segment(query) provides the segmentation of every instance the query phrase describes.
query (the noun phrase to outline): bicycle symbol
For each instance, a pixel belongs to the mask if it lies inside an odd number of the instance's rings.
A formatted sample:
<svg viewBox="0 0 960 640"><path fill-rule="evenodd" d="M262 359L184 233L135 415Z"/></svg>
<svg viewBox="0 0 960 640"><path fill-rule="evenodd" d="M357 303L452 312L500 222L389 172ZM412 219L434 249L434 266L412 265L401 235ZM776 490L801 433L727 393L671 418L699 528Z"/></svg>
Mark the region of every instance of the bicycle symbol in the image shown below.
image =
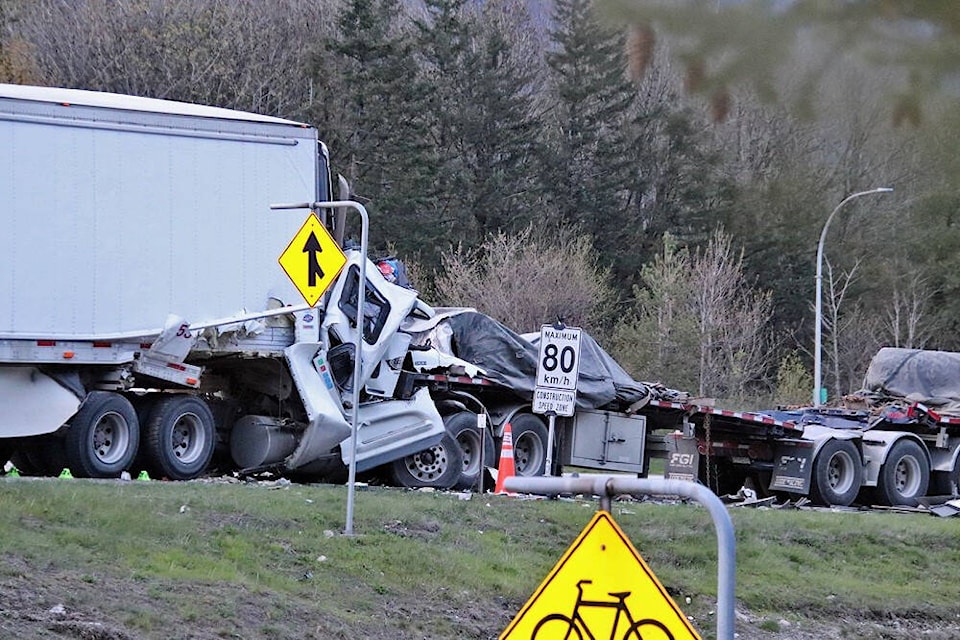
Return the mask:
<svg viewBox="0 0 960 640"><path fill-rule="evenodd" d="M659 621L652 619L642 619L635 621L625 601L632 592L611 592L607 594L617 600L614 601L586 600L583 596L583 585L592 584L592 580L581 580L577 583L578 595L571 617L560 613L549 614L538 622L531 636L531 640L552 640L556 639L569 640L573 639L584 640L584 634L591 640L598 640L580 613L581 607L610 608L617 609L610 631L609 640L613 640L622 614L626 619L628 628L622 640L676 640L668 628Z"/></svg>

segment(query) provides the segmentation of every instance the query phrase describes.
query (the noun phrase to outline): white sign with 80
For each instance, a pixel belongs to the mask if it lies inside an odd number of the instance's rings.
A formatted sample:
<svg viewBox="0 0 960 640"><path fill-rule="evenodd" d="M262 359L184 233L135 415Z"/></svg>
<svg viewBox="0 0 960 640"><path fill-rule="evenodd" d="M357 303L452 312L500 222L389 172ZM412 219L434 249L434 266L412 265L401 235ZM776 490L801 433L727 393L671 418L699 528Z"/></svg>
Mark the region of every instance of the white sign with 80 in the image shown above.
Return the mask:
<svg viewBox="0 0 960 640"><path fill-rule="evenodd" d="M575 391L577 387L580 355L581 335L581 328L567 327L559 329L551 325L544 325L541 329L536 387Z"/></svg>

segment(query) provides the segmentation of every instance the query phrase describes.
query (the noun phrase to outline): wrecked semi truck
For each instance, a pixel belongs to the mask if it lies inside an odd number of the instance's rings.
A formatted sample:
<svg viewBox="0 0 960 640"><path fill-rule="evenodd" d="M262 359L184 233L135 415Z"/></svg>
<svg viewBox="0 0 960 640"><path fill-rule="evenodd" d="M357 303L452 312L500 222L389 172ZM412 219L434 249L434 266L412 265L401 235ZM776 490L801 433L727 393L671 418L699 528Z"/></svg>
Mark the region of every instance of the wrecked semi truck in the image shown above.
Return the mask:
<svg viewBox="0 0 960 640"><path fill-rule="evenodd" d="M679 464L667 468L678 477L694 473L718 493L733 493L749 478L760 492L796 498L804 496L821 505L847 506L855 502L888 506L914 506L927 497L956 496L960 485L960 353L891 348L883 348L873 358L860 391L844 398L843 406L771 410L760 414L767 419L748 428L735 416L718 416L694 406L683 407L683 436L675 440Z"/></svg>
<svg viewBox="0 0 960 640"><path fill-rule="evenodd" d="M534 336L519 336L493 319L469 310L433 309L397 280L390 260L375 265L355 250L346 249L346 263L316 307L307 305L278 262L302 227L302 212L270 209L275 203L331 201L334 189L327 153L314 128L302 123L218 108L86 91L0 85L0 199L6 228L0 236L0 298L7 303L0 324L0 456L28 474L49 476L69 467L74 475L106 478L141 469L169 479L192 479L213 470L270 471L310 478L343 479L353 459L358 471L400 486L475 487L484 467L495 467L505 426L511 424L517 475L538 475L565 466L646 475L652 457L666 457L668 474L725 489L754 473L775 490L815 495L834 505L847 502L845 487L861 484L838 471L866 467L867 486L881 483L883 462L860 428L810 440L822 428L785 416L733 413L690 403L685 393L632 380L588 335L582 355L575 416L556 419L555 455L548 455L548 421L531 410L538 355ZM956 426L945 423L937 434L947 453L932 454L930 434L911 434L925 448L935 479L956 474ZM353 379L357 343L361 365L357 444L352 446ZM320 215L342 245L344 217ZM363 327L356 327L361 269L364 264ZM896 467L924 471L920 455L917 462Z"/></svg>
<svg viewBox="0 0 960 640"><path fill-rule="evenodd" d="M0 84L0 200L5 230L0 236L2 319L0 323L0 433L4 460L11 457L25 474L52 474L67 466L78 477L114 477L137 467L171 479L189 479L205 473L212 460L243 468L279 463L288 471L318 474L340 469L355 455L360 471L446 445L450 456L456 455L436 405L423 387L401 401L386 394L360 407L361 432L356 451L348 450L348 399L333 381L324 362L345 357L357 333L343 309L357 305L357 274L363 257L352 251L331 296L340 301L324 314L308 306L276 261L303 221L298 213L271 211L272 202L333 199L327 152L311 126L281 119L216 108L96 92ZM419 304L413 292L392 291L388 301L372 292L366 301L382 304L364 341L363 358L375 365L395 343L395 328ZM366 269L375 287L376 268ZM367 365L367 379L378 379Z"/></svg>
<svg viewBox="0 0 960 640"><path fill-rule="evenodd" d="M301 123L231 110L106 93L0 84L0 201L6 229L0 237L0 297L6 304L0 325L0 456L28 475L51 475L67 467L77 476L107 478L142 469L168 479L192 479L213 469L265 470L312 478L343 479L353 458L357 469L402 486L473 487L485 467L494 467L505 424L511 423L518 475L542 475L549 457L547 420L530 412L537 348L490 318L467 310L432 309L411 289L396 283L390 260L375 264L355 250L345 250L346 263L316 307L307 305L278 262L301 229L303 212L270 209L275 203L333 201L333 181L327 153L314 128ZM652 398L652 389L633 381L593 342L581 372L582 390L575 418L560 421L557 439L566 453L554 463L646 471L645 418L602 408L622 408ZM357 444L352 446L353 370L358 354L361 365ZM318 212L341 245L345 216ZM363 327L356 327L361 268L364 264Z"/></svg>

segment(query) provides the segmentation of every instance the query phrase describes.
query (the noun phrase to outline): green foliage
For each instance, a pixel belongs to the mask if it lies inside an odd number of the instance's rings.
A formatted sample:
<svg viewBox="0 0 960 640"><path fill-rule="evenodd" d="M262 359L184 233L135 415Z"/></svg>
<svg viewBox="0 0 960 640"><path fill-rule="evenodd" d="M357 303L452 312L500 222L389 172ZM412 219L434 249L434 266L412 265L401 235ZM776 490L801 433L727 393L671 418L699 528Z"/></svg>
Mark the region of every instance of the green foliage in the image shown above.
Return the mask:
<svg viewBox="0 0 960 640"><path fill-rule="evenodd" d="M0 533L5 541L0 570L6 589L15 589L19 614L4 620L4 630L29 629L16 638L45 634L50 601L139 638L242 637L314 638L365 637L491 638L504 629L591 517L598 503L590 499L528 501L492 495L465 501L450 493L425 493L372 487L356 494L355 536L341 536L347 488L341 486L195 483L130 483L8 479L0 481ZM804 625L859 617L852 612L883 611L885 615L953 624L960 591L954 572L960 557L960 540L950 519L887 513L735 509L730 512L737 540L737 608L764 619L762 629L773 629L770 620L786 619ZM678 599L683 610L706 638L715 624L717 542L708 512L694 505L616 502L612 515L669 593L691 597ZM740 631L750 615L737 621Z"/></svg>
<svg viewBox="0 0 960 640"><path fill-rule="evenodd" d="M818 106L815 101L829 81L828 76L835 68L859 59L884 69L899 89L886 97L894 124L919 125L923 118L923 107L933 93L952 92L951 79L960 60L960 22L950 4L909 0L886 0L881 3L832 3L819 0L794 0L786 4L757 0L714 5L708 9L703 3L668 0L605 0L604 5L615 18L675 36L671 53L684 64L687 88L718 101L736 84L748 85L754 94L767 103L784 97L784 84L779 76L790 75L788 100L796 114L811 118Z"/></svg>
<svg viewBox="0 0 960 640"><path fill-rule="evenodd" d="M739 399L763 383L770 364L768 324L771 312L769 296L755 291L745 281L742 259L733 252L730 237L718 229L703 251L698 250L692 255L669 234L665 234L662 253L642 270L642 285L635 288L635 305L632 314L625 317L614 329L614 351L625 368L641 379L656 380L678 389L696 389L701 396L709 395Z"/></svg>
<svg viewBox="0 0 960 640"><path fill-rule="evenodd" d="M519 231L527 222L529 216L517 215L533 203L534 165L531 161L537 142L531 99L534 72L511 43L510 30L530 29L528 18L510 13L506 18L495 10L470 7L462 0L427 0L425 19L416 20L420 73L431 88L424 106L430 122L430 135L439 155L436 182L435 218L446 236L470 243L479 242L486 234L502 231ZM437 259L435 250L429 257Z"/></svg>
<svg viewBox="0 0 960 640"><path fill-rule="evenodd" d="M499 233L490 235L478 248L460 247L443 256L443 270L435 279L436 295L447 305L474 307L519 332L537 331L542 324L561 318L570 325L583 327L596 336L602 336L607 328L615 296L607 271L598 266L595 253L588 237L573 229L559 230L555 234L529 227L516 234Z"/></svg>
<svg viewBox="0 0 960 640"><path fill-rule="evenodd" d="M698 343L699 331L689 300L690 256L686 249L680 247L670 234L664 234L662 251L651 263L644 266L641 272L642 284L635 287L634 312L618 322L614 329L611 352L617 354L618 362L638 379L663 382L669 386L680 389L693 389L698 387Z"/></svg>
<svg viewBox="0 0 960 640"><path fill-rule="evenodd" d="M812 376L808 370L797 352L793 351L785 355L781 360L778 368L777 375L775 402L782 405L805 405L809 402L809 398L813 385Z"/></svg>
<svg viewBox="0 0 960 640"><path fill-rule="evenodd" d="M417 45L403 21L402 8L398 0L350 0L339 17L337 36L326 40L324 54L314 60L314 74L321 82L335 68L340 82L337 94L327 96L315 106L319 109L332 109L338 117L329 137L335 164L351 183L357 198L369 206L371 218L371 241L382 248L389 239L404 253L415 253L419 243L435 243L443 231L438 225L431 205L435 194L433 185L437 172L436 150L429 142L429 124L424 108L429 88L421 82L414 54Z"/></svg>
<svg viewBox="0 0 960 640"><path fill-rule="evenodd" d="M552 107L543 132L547 142L541 165L545 202L561 224L576 225L590 234L620 278L627 275L621 262L631 254L622 250L629 246L631 224L628 203L631 196L631 117L636 93L626 77L623 35L599 20L592 10L592 0L560 0L555 4L554 29L550 34L552 49L545 58L549 66L548 89L552 98Z"/></svg>

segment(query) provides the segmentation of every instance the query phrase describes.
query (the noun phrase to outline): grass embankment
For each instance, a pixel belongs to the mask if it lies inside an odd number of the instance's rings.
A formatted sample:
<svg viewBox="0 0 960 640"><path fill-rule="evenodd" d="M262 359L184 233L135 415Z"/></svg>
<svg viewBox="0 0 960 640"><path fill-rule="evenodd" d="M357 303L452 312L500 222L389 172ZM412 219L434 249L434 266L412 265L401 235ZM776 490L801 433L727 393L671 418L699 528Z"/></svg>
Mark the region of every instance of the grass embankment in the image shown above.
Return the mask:
<svg viewBox="0 0 960 640"><path fill-rule="evenodd" d="M457 495L373 488L356 492L355 538L339 535L345 520L346 487L328 486L3 479L0 483L0 637L63 637L64 629L105 629L97 638L496 638L594 513L595 501L536 501L489 495L461 501ZM759 619L756 628L776 634L783 620L903 617L953 621L960 601L960 538L957 520L904 514L732 509L737 542L737 603ZM707 639L716 627L710 612L716 593L716 541L709 513L695 505L616 502L613 515L662 582ZM48 610L63 604L68 621L52 619Z"/></svg>

